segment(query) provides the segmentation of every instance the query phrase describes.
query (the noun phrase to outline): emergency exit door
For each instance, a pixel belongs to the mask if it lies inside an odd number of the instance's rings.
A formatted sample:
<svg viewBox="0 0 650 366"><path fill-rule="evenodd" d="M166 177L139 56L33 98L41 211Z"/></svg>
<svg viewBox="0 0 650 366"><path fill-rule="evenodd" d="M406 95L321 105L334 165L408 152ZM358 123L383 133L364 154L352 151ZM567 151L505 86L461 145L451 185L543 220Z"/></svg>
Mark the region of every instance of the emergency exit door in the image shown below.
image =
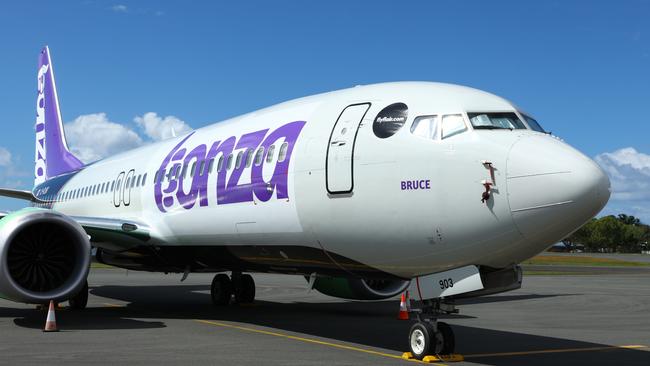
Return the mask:
<svg viewBox="0 0 650 366"><path fill-rule="evenodd" d="M370 103L365 103L347 106L340 115L335 124L329 139L326 160L326 188L330 194L350 193L353 189L353 168L354 146L358 129L362 120L370 106Z"/></svg>

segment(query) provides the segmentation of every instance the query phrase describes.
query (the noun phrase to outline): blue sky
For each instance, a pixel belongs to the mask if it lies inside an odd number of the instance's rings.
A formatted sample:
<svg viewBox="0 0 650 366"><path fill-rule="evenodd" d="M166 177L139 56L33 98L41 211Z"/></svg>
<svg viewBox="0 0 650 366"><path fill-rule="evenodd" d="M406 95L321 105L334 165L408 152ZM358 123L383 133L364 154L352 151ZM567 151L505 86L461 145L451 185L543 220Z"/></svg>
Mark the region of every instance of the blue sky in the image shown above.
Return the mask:
<svg viewBox="0 0 650 366"><path fill-rule="evenodd" d="M0 15L0 106L2 113L0 144L0 185L31 189L37 52L47 43L51 48L62 111L72 148L88 159L165 137L155 131L173 125L176 129L195 128L291 98L368 83L402 80L424 80L457 83L483 89L508 98L537 117L544 127L603 164L612 177L615 193L605 213L627 212L650 222L650 116L650 0L601 1L381 1L363 2L341 1L247 1L229 2L120 0L116 1L6 2ZM89 131L97 131L97 125L115 132L113 142L97 134L94 140L83 140ZM18 209L22 203L0 198L0 209Z"/></svg>

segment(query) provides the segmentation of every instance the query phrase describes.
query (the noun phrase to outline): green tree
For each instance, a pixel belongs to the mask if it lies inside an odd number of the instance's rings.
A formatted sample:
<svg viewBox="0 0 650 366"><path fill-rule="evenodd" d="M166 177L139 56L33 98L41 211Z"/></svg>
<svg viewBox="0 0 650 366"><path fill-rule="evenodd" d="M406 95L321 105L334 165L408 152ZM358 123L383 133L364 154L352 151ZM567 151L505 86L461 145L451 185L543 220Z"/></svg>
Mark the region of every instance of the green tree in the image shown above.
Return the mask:
<svg viewBox="0 0 650 366"><path fill-rule="evenodd" d="M629 216L625 214L619 214L618 217L619 220L624 223L630 225L641 225L641 223L640 219L630 215Z"/></svg>
<svg viewBox="0 0 650 366"><path fill-rule="evenodd" d="M593 219L586 224L563 241L571 247L576 244L584 244L586 251L599 252L603 251L610 252L639 252L643 249L643 245L650 234L650 227L642 224L638 218L622 214L616 216L606 216L599 219Z"/></svg>

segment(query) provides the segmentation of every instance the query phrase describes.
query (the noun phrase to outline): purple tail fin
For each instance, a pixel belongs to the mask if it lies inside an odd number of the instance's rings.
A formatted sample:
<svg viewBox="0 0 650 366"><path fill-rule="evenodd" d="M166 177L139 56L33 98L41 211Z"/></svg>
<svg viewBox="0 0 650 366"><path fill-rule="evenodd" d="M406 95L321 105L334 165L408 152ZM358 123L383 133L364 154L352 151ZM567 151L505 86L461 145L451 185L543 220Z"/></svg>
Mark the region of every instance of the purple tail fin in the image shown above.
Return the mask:
<svg viewBox="0 0 650 366"><path fill-rule="evenodd" d="M65 173L80 169L84 164L68 150L63 128L56 89L53 67L47 45L40 53L39 58L38 81L38 90L36 106L36 140L35 163L35 185L42 183L48 179Z"/></svg>

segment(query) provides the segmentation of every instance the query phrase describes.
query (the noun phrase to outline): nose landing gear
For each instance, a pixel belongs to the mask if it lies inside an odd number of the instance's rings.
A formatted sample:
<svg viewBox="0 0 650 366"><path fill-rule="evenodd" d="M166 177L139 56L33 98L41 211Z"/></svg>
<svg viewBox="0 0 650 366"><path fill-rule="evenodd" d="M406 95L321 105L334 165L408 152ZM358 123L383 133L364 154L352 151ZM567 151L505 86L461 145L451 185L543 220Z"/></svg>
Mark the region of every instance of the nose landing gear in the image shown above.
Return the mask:
<svg viewBox="0 0 650 366"><path fill-rule="evenodd" d="M230 304L234 294L235 303L245 304L253 302L255 297L255 284L251 275L238 272L233 272L230 277L223 273L215 275L211 287L211 295L212 301L215 306L222 306Z"/></svg>
<svg viewBox="0 0 650 366"><path fill-rule="evenodd" d="M437 321L419 321L412 326L409 332L409 343L411 352L414 357L420 360L429 355L449 355L453 353L455 344L455 340L453 332L448 324L443 322L438 322Z"/></svg>
<svg viewBox="0 0 650 366"><path fill-rule="evenodd" d="M438 316L443 314L456 313L458 312L453 305L443 303L440 299L434 300L426 300L421 309L413 309L412 312L416 314L418 321L410 328L408 340L411 356L419 360L423 360L426 356L433 355L439 356L442 358L453 356L455 345L455 339L454 334L450 326L446 323L437 321Z"/></svg>

